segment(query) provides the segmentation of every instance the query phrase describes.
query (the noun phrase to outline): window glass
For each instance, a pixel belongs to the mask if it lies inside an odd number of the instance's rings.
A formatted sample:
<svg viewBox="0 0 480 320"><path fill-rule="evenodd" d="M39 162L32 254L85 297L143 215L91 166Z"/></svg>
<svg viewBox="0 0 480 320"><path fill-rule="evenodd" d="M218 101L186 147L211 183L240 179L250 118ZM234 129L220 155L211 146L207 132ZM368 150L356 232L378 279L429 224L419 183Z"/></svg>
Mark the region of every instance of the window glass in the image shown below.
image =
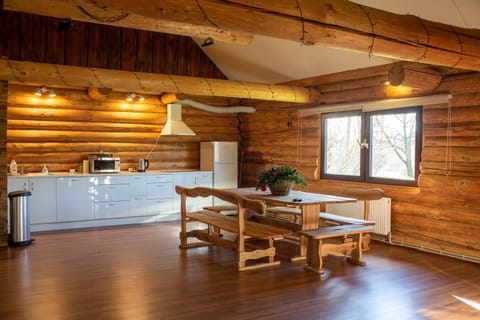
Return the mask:
<svg viewBox="0 0 480 320"><path fill-rule="evenodd" d="M373 114L370 119L371 129L371 146L370 176L377 178L399 179L415 181L415 174L416 112L410 112L408 113L382 114Z"/></svg>
<svg viewBox="0 0 480 320"><path fill-rule="evenodd" d="M325 137L324 141L326 153L325 156L325 174L342 175L360 176L360 147L358 143L361 137L361 117L357 115L329 118L324 122L325 130Z"/></svg>

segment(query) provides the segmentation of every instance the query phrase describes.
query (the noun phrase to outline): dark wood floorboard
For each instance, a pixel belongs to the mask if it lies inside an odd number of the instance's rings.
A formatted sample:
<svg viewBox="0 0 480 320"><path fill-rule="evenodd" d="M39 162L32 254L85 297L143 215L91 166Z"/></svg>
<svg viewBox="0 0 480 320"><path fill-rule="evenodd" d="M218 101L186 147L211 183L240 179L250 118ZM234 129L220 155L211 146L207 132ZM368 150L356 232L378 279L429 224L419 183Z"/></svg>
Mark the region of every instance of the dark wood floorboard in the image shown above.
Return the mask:
<svg viewBox="0 0 480 320"><path fill-rule="evenodd" d="M218 248L196 248L185 251L178 248L178 222L142 226L36 234L34 244L25 248L0 248L0 319L213 319L353 319L357 320L368 319L480 319L480 311L458 300L455 296L480 304L480 265L400 247L374 242L364 257L367 262L366 268L352 265L341 258L327 257L325 265L327 272L321 277L303 269L303 264L284 261L277 267L237 273L234 252Z"/></svg>

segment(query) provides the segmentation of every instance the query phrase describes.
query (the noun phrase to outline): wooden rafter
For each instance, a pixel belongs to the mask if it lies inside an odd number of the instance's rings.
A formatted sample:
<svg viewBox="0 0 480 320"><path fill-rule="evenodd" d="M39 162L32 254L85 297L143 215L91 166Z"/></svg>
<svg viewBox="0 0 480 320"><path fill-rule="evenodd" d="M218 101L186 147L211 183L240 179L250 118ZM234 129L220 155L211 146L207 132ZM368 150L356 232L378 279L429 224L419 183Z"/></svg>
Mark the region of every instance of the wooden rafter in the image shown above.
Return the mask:
<svg viewBox="0 0 480 320"><path fill-rule="evenodd" d="M165 92L182 94L215 97L224 97L253 99L282 102L307 103L317 102L319 94L317 89L294 86L254 83L206 78L178 76L153 73L146 73L103 69L18 61L0 59L0 79L22 83L56 86L105 88L109 88L119 92L133 92L149 94L160 94Z"/></svg>
<svg viewBox="0 0 480 320"><path fill-rule="evenodd" d="M466 29L429 21L410 15L400 15L357 4L349 1L335 0L267 0L263 1L245 0L222 1L218 0L164 0L160 1L148 0L96 0L95 5L100 7L138 15L156 20L169 21L194 25L198 28L215 28L219 30L233 30L291 40L307 45L321 45L368 53L374 55L409 61L415 61L429 64L480 71L480 30ZM76 5L86 5L93 2L83 0L75 0ZM23 2L18 0L5 0L6 3ZM66 0L56 0L60 2L73 2Z"/></svg>
<svg viewBox="0 0 480 320"><path fill-rule="evenodd" d="M239 31L234 31L219 29L213 26L209 26L199 27L191 24L157 19L129 12L96 6L92 2L48 0L4 0L4 9L60 18L69 18L74 20L144 30L201 38L211 38L216 41L239 44L250 44L253 38L252 34Z"/></svg>

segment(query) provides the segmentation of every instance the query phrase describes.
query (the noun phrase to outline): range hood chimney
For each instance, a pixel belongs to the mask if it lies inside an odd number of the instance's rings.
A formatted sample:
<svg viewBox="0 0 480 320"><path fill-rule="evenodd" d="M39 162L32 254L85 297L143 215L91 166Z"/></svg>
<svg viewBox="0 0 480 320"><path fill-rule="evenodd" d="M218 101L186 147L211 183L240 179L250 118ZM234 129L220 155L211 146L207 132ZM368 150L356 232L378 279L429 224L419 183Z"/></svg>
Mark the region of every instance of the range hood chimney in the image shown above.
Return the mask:
<svg viewBox="0 0 480 320"><path fill-rule="evenodd" d="M189 128L182 120L182 104L167 104L167 120L161 132L161 135L195 135L194 131Z"/></svg>

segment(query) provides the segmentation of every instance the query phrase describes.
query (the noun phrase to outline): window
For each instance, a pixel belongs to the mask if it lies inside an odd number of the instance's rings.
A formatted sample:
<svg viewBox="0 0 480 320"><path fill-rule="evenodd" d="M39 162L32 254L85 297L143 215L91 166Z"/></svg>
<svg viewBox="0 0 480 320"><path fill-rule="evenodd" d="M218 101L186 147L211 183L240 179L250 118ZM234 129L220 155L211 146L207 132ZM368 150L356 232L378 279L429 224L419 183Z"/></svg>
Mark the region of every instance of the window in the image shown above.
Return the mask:
<svg viewBox="0 0 480 320"><path fill-rule="evenodd" d="M354 111L322 114L322 160L321 177L327 179L334 179L388 184L409 185L417 185L418 178L422 137L422 107L411 107L409 108L393 109L369 112Z"/></svg>

